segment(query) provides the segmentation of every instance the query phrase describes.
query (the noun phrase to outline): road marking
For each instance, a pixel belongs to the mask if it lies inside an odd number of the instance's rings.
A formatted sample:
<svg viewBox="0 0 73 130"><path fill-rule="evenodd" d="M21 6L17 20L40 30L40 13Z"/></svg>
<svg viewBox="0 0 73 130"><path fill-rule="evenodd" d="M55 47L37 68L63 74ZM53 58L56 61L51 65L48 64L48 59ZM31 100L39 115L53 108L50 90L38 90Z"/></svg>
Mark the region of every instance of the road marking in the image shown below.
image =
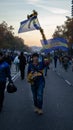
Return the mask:
<svg viewBox="0 0 73 130"><path fill-rule="evenodd" d="M67 80L64 81L70 86L73 85Z"/></svg>
<svg viewBox="0 0 73 130"><path fill-rule="evenodd" d="M69 86L72 86L72 84L62 76L60 72L57 72L55 71L57 75L63 79Z"/></svg>
<svg viewBox="0 0 73 130"><path fill-rule="evenodd" d="M14 76L13 75L12 80L15 81L19 76L19 72Z"/></svg>

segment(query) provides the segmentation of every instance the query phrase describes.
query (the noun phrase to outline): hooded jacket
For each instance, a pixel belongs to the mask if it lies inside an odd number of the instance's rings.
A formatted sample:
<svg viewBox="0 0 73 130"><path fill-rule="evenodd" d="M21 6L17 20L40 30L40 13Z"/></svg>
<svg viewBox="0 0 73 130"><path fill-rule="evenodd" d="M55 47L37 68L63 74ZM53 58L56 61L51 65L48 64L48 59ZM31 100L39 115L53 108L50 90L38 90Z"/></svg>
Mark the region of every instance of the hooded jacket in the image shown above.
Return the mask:
<svg viewBox="0 0 73 130"><path fill-rule="evenodd" d="M0 82L6 82L7 76L10 83L12 81L11 78L10 68L7 62L3 61L1 61L0 64Z"/></svg>

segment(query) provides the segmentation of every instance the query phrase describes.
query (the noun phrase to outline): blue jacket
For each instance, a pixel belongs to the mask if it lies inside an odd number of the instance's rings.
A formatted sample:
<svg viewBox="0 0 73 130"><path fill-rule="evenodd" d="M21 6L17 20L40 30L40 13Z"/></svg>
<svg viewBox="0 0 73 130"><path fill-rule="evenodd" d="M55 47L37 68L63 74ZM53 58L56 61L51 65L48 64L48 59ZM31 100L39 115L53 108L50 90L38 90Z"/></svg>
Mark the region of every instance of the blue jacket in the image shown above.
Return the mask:
<svg viewBox="0 0 73 130"><path fill-rule="evenodd" d="M6 82L7 76L10 83L11 81L11 77L10 68L8 64L8 63L3 61L3 62L0 63L0 82Z"/></svg>
<svg viewBox="0 0 73 130"><path fill-rule="evenodd" d="M30 63L28 67L28 73L32 72L31 71L35 72L37 69L37 71L41 71L44 70L45 66L44 63L40 62L40 63L37 64L39 65L34 66L33 63Z"/></svg>

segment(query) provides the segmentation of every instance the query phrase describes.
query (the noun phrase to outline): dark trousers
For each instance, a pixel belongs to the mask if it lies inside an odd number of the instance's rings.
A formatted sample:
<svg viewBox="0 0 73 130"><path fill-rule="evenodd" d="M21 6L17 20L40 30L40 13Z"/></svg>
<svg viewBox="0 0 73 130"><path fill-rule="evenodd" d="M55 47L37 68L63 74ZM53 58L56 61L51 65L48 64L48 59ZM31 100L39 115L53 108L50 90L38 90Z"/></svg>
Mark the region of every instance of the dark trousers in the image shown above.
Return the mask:
<svg viewBox="0 0 73 130"><path fill-rule="evenodd" d="M56 69L57 67L57 60L54 60L54 65Z"/></svg>
<svg viewBox="0 0 73 130"><path fill-rule="evenodd" d="M24 79L25 73L25 67L24 69L20 69L21 77L21 79Z"/></svg>
<svg viewBox="0 0 73 130"><path fill-rule="evenodd" d="M31 85L31 88L33 96L34 106L39 108L42 109L43 101L43 93L45 85L45 82L43 81L41 82L36 85L34 84L35 85Z"/></svg>
<svg viewBox="0 0 73 130"><path fill-rule="evenodd" d="M2 108L4 100L4 94L6 83L7 82L0 82L0 110Z"/></svg>

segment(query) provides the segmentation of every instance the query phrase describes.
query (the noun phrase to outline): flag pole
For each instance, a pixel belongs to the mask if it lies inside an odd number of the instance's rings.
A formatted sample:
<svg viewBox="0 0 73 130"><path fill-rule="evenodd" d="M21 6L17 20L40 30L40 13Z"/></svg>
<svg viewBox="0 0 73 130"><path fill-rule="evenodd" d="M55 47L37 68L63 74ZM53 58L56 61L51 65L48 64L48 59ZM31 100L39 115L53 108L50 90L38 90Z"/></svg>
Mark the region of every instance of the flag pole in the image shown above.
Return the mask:
<svg viewBox="0 0 73 130"><path fill-rule="evenodd" d="M39 29L42 36L44 43L45 41L44 40L48 41L47 40L46 37L44 33L44 31L40 26L40 29ZM28 19L34 16L37 16L38 15L37 11L33 10L33 13L29 15L27 15L27 17ZM37 17L37 19L38 19L38 18ZM39 23L39 20L38 21Z"/></svg>
<svg viewBox="0 0 73 130"><path fill-rule="evenodd" d="M45 39L46 41L46 35L45 37L44 31L41 27L40 29L40 32L42 36L44 42Z"/></svg>

